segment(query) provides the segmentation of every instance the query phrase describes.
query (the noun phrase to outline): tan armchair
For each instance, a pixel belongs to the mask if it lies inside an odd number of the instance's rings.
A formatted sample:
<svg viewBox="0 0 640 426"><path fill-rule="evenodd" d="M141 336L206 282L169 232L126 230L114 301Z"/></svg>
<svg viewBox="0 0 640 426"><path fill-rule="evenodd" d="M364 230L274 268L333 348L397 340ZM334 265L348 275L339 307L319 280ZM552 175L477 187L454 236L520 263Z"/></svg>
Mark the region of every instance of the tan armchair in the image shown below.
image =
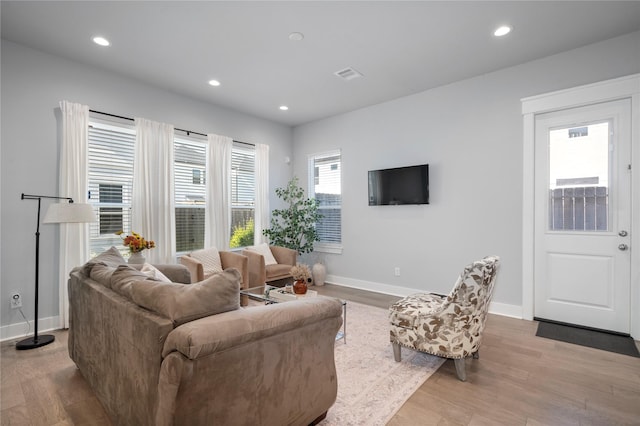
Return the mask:
<svg viewBox="0 0 640 426"><path fill-rule="evenodd" d="M454 287L448 296L426 293L415 294L402 299L390 306L390 336L395 360L399 362L401 358L401 346L407 348L454 360L458 378L462 381L466 381L465 358L471 356L477 359L490 302L492 296L499 260L498 256L488 256L467 266L460 275Z"/></svg>
<svg viewBox="0 0 640 426"><path fill-rule="evenodd" d="M247 257L241 254L229 251L219 251L220 262L223 270L230 268L235 268L240 272L242 281L240 288L243 289L249 288L249 284L248 261ZM213 274L206 274L204 266L200 260L196 259L190 253L180 257L180 263L187 267L191 275L191 283L199 282L207 278ZM248 303L248 298L245 296L241 296L241 305L245 307Z"/></svg>
<svg viewBox="0 0 640 426"><path fill-rule="evenodd" d="M295 265L297 261L297 254L296 250L278 246L269 246L265 244L248 248L242 251L242 254L248 258L248 265L249 287L255 287L267 284L277 286L282 286L293 281L290 271L291 267ZM267 246L276 263L269 262L269 253L260 254L262 250L266 250Z"/></svg>

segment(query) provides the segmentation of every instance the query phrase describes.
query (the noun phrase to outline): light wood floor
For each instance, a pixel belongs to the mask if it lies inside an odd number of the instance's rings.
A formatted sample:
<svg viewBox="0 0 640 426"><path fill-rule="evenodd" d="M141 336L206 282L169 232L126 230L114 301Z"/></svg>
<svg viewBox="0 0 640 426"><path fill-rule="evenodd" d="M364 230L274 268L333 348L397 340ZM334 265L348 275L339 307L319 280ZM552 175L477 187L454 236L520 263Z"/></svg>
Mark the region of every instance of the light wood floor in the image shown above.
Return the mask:
<svg viewBox="0 0 640 426"><path fill-rule="evenodd" d="M640 425L640 359L535 337L536 322L489 315L479 360L467 359L467 382L461 382L456 378L453 362L449 360L415 392L388 424L389 426L446 425ZM66 347L67 331L55 331L56 341L49 346L29 351L15 351L15 341L3 342L0 346L1 367L0 414L1 425L111 425L103 409L68 356ZM328 285L314 288L320 293L385 308L399 298Z"/></svg>

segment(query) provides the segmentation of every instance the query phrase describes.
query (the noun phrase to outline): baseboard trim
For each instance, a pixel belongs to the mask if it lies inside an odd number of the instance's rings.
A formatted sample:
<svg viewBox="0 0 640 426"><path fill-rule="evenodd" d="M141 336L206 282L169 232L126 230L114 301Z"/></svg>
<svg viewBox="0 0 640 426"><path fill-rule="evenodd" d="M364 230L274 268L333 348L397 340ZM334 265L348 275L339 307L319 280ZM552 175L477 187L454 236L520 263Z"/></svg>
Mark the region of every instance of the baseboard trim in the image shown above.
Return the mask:
<svg viewBox="0 0 640 426"><path fill-rule="evenodd" d="M30 321L31 327L29 327L25 321L0 327L0 341L4 342L4 341L26 337L33 336L33 320ZM53 316L55 317L41 318L38 322L38 334L60 329L59 324L59 316Z"/></svg>
<svg viewBox="0 0 640 426"><path fill-rule="evenodd" d="M404 297L419 292L425 292L425 289L417 289L408 287L394 286L386 284L355 279L337 276L329 274L324 282L331 284L356 289L374 292L388 295ZM497 302L492 301L489 308L489 312L493 314L521 319L523 318L522 306L518 305L514 305Z"/></svg>

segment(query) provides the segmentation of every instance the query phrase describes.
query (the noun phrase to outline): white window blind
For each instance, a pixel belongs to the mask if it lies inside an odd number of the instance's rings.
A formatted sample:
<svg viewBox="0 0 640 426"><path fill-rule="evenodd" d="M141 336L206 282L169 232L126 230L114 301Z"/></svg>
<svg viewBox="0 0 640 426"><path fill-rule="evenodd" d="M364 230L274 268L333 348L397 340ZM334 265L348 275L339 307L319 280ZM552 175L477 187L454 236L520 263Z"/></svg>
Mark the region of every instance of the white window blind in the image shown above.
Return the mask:
<svg viewBox="0 0 640 426"><path fill-rule="evenodd" d="M319 251L340 252L341 248L341 152L337 150L318 154L310 155L308 167L309 177L309 197L314 198L319 201L319 210L323 217L317 222L316 227L320 240L314 248Z"/></svg>
<svg viewBox="0 0 640 426"><path fill-rule="evenodd" d="M176 137L174 141L175 157L174 173L175 179L175 188L176 252L186 252L204 248L205 202L205 185L207 177L205 168L206 160L206 141Z"/></svg>
<svg viewBox="0 0 640 426"><path fill-rule="evenodd" d="M126 253L121 238L114 233L118 231L130 232L130 220L135 134L133 128L122 125L109 124L97 121L90 121L89 126L88 155L89 163L88 202L93 205L99 220L90 225L90 249L92 257L113 246L120 248L122 252Z"/></svg>

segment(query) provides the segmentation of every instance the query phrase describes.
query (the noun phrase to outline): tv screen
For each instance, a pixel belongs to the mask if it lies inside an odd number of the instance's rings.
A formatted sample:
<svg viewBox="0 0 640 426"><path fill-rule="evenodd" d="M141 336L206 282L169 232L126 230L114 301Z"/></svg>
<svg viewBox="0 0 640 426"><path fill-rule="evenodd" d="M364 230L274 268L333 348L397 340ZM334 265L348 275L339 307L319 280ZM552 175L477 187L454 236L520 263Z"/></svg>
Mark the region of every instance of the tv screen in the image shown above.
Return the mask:
<svg viewBox="0 0 640 426"><path fill-rule="evenodd" d="M420 165L368 171L368 193L370 206L385 205L429 204L429 181L428 164Z"/></svg>

